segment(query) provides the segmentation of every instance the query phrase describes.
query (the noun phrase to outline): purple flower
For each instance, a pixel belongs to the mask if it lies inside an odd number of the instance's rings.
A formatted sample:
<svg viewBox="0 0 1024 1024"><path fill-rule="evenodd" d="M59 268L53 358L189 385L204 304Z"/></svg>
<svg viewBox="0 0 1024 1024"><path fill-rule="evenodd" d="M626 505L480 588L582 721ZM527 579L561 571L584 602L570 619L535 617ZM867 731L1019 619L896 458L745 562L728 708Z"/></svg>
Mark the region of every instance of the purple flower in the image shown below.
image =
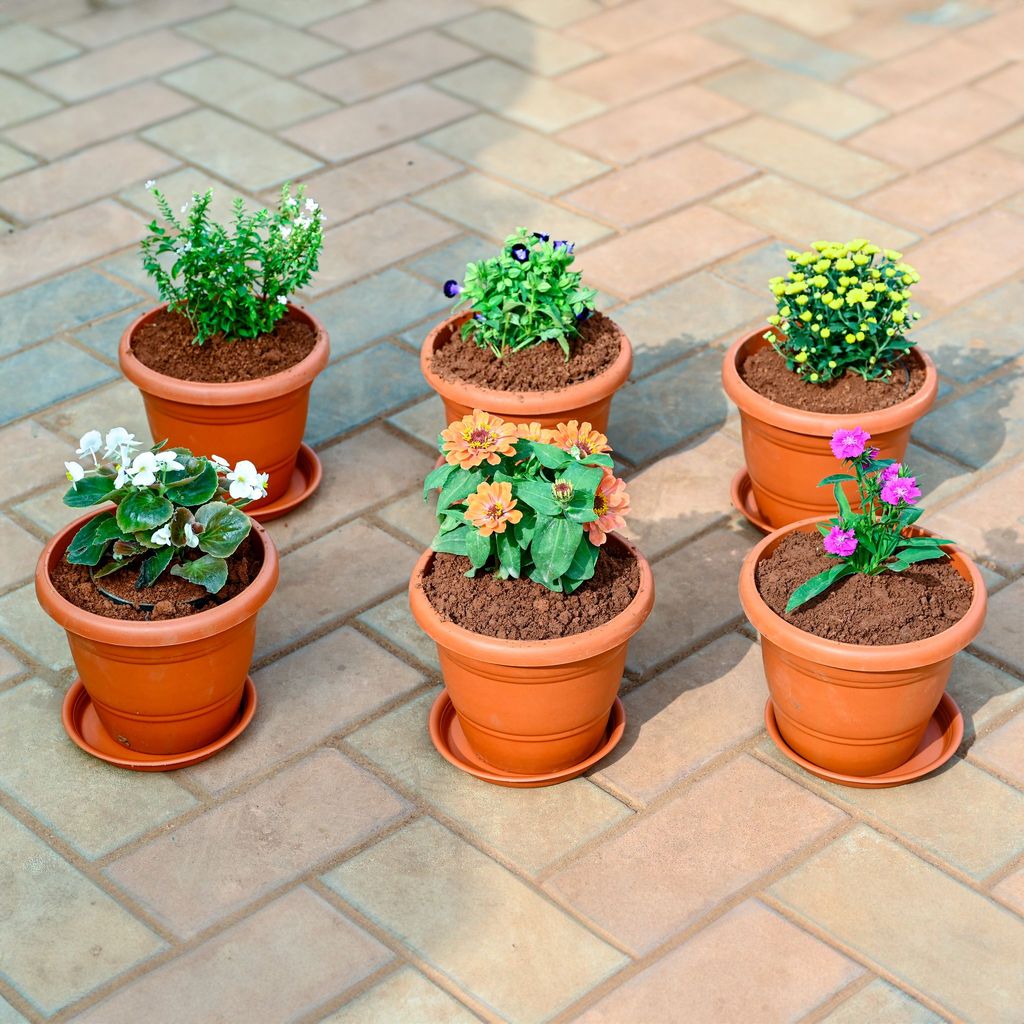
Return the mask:
<svg viewBox="0 0 1024 1024"><path fill-rule="evenodd" d="M548 233L538 232L533 232L533 237L537 238L542 242L547 242L550 237Z"/></svg>
<svg viewBox="0 0 1024 1024"><path fill-rule="evenodd" d="M594 311L589 308L585 308L576 315L577 322L582 322L587 320L591 316Z"/></svg>
<svg viewBox="0 0 1024 1024"><path fill-rule="evenodd" d="M517 243L511 247L510 254L515 260L522 263L527 261L529 258L529 250L525 244Z"/></svg>
<svg viewBox="0 0 1024 1024"><path fill-rule="evenodd" d="M443 292L447 298L452 299L459 295L462 290L457 281L453 279L449 279L444 283Z"/></svg>
<svg viewBox="0 0 1024 1024"><path fill-rule="evenodd" d="M872 436L859 427L849 429L839 429L833 435L830 443L833 454L838 459L842 460L846 459L850 460L855 459L862 455L866 447L866 443Z"/></svg>
<svg viewBox="0 0 1024 1024"><path fill-rule="evenodd" d="M482 314L478 312L473 314L474 319L480 322L483 322L485 318Z"/></svg>
<svg viewBox="0 0 1024 1024"><path fill-rule="evenodd" d="M836 526L831 529L829 534L824 537L823 544L825 551L831 554L847 557L853 554L858 545L854 530L844 530Z"/></svg>
<svg viewBox="0 0 1024 1024"><path fill-rule="evenodd" d="M912 476L902 477L898 476L889 480L881 487L881 499L888 504L895 506L904 501L907 505L912 505L920 498L922 493L916 484L916 478Z"/></svg>
<svg viewBox="0 0 1024 1024"><path fill-rule="evenodd" d="M879 474L879 480L884 484L897 478L901 469L901 463L893 463L881 470Z"/></svg>

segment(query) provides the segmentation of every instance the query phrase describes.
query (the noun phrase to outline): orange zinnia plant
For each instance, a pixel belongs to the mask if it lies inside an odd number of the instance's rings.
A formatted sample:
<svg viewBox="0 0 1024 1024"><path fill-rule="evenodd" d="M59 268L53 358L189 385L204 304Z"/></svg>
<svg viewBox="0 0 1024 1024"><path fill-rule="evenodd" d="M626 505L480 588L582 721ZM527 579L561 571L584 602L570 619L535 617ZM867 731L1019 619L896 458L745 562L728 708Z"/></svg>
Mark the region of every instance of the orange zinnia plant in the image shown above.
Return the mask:
<svg viewBox="0 0 1024 1024"><path fill-rule="evenodd" d="M446 461L426 478L424 496L437 489L439 530L432 543L433 550L467 556L470 577L483 570L503 578L527 577L555 591L572 592L593 576L597 559L609 532L622 527L630 504L624 482L614 476L607 438L583 422L560 423L555 430L546 430L537 423L512 424L477 409L441 433L438 446Z"/></svg>

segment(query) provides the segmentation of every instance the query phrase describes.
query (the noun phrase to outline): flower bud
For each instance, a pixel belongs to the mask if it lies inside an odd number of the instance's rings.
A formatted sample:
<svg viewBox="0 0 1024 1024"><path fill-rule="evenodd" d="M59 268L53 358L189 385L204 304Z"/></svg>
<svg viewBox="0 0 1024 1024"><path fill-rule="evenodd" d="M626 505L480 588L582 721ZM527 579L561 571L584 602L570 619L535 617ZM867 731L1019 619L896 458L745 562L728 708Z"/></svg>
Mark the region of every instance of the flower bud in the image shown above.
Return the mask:
<svg viewBox="0 0 1024 1024"><path fill-rule="evenodd" d="M568 480L558 480L551 484L552 495L557 503L564 505L568 504L572 500L574 493L573 485Z"/></svg>

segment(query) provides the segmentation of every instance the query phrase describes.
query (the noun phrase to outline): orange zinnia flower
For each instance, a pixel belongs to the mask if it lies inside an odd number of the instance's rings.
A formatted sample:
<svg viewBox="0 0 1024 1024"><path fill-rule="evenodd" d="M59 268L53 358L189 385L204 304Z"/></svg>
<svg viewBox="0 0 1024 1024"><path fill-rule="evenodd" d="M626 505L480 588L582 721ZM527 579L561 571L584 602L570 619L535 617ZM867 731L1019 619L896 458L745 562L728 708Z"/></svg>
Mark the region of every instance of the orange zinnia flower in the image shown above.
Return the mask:
<svg viewBox="0 0 1024 1024"><path fill-rule="evenodd" d="M518 438L543 443L548 443L554 431L547 428L543 428L539 422L533 421L528 424L522 423L517 425Z"/></svg>
<svg viewBox="0 0 1024 1024"><path fill-rule="evenodd" d="M557 429L551 432L548 442L577 457L583 459L593 454L612 451L605 435L593 429L591 424L586 421L581 424L576 420L572 420L567 423L559 423Z"/></svg>
<svg viewBox="0 0 1024 1024"><path fill-rule="evenodd" d="M630 509L630 500L625 488L625 481L616 477L609 469L603 468L604 476L595 493L594 511L598 516L597 520L583 524L588 533L589 539L595 546L604 545L608 533L625 526L624 516Z"/></svg>
<svg viewBox="0 0 1024 1024"><path fill-rule="evenodd" d="M515 455L514 441L518 438L515 425L479 410L474 410L472 414L466 416L460 421L454 421L440 434L444 440L443 449L447 463L467 469L473 468L485 461L492 465L498 465L501 455Z"/></svg>
<svg viewBox="0 0 1024 1024"><path fill-rule="evenodd" d="M480 483L475 493L469 496L465 501L468 507L464 515L465 519L478 529L482 536L489 536L493 533L504 533L507 523L517 524L522 518L524 513L515 508L517 503L512 497L511 484L507 482L489 483Z"/></svg>

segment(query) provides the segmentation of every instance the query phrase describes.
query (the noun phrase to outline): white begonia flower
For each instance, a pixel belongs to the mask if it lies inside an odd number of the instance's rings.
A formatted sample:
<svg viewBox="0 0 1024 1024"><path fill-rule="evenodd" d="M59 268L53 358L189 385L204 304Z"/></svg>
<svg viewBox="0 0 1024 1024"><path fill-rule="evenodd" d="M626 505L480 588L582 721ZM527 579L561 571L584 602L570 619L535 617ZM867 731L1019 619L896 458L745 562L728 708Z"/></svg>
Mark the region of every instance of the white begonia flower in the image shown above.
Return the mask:
<svg viewBox="0 0 1024 1024"><path fill-rule="evenodd" d="M108 431L105 438L105 457L110 458L118 453L121 462L127 462L133 449L140 446L136 440L135 435L130 433L123 427L115 427Z"/></svg>
<svg viewBox="0 0 1024 1024"><path fill-rule="evenodd" d="M170 528L170 524L166 524L153 532L151 536L151 543L160 546L171 545Z"/></svg>
<svg viewBox="0 0 1024 1024"><path fill-rule="evenodd" d="M229 494L234 500L242 499L255 500L265 495L265 483L268 478L268 474L260 474L252 462L244 460L237 463L233 471L227 474L227 479L230 483Z"/></svg>
<svg viewBox="0 0 1024 1024"><path fill-rule="evenodd" d="M157 182L153 179L150 179L145 182L145 186L146 190L150 190L154 188Z"/></svg>
<svg viewBox="0 0 1024 1024"><path fill-rule="evenodd" d="M81 457L91 456L95 465L98 465L98 461L96 456L103 444L102 436L98 430L90 430L80 437L79 447L75 453Z"/></svg>
<svg viewBox="0 0 1024 1024"><path fill-rule="evenodd" d="M76 484L85 477L85 469L78 462L65 462L67 480L68 479L72 484L73 489L77 489Z"/></svg>
<svg viewBox="0 0 1024 1024"><path fill-rule="evenodd" d="M267 486L269 479L269 473L260 473L253 488L254 492L253 497L254 500L265 497L267 493Z"/></svg>
<svg viewBox="0 0 1024 1024"><path fill-rule="evenodd" d="M199 537L194 533L191 523L186 523L184 529L185 542L188 547L193 548L197 547L199 544Z"/></svg>
<svg viewBox="0 0 1024 1024"><path fill-rule="evenodd" d="M151 451L143 451L134 458L129 472L133 485L141 487L150 486L156 482L156 474L162 469L162 465Z"/></svg>
<svg viewBox="0 0 1024 1024"><path fill-rule="evenodd" d="M118 462L117 467L117 475L114 481L114 489L120 489L131 481L131 475L130 468Z"/></svg>
<svg viewBox="0 0 1024 1024"><path fill-rule="evenodd" d="M230 463L222 457L214 454L210 456L211 461L223 469L230 469Z"/></svg>
<svg viewBox="0 0 1024 1024"><path fill-rule="evenodd" d="M182 470L186 467L175 459L178 453L173 450L165 450L156 454L156 459L162 466L165 470Z"/></svg>

